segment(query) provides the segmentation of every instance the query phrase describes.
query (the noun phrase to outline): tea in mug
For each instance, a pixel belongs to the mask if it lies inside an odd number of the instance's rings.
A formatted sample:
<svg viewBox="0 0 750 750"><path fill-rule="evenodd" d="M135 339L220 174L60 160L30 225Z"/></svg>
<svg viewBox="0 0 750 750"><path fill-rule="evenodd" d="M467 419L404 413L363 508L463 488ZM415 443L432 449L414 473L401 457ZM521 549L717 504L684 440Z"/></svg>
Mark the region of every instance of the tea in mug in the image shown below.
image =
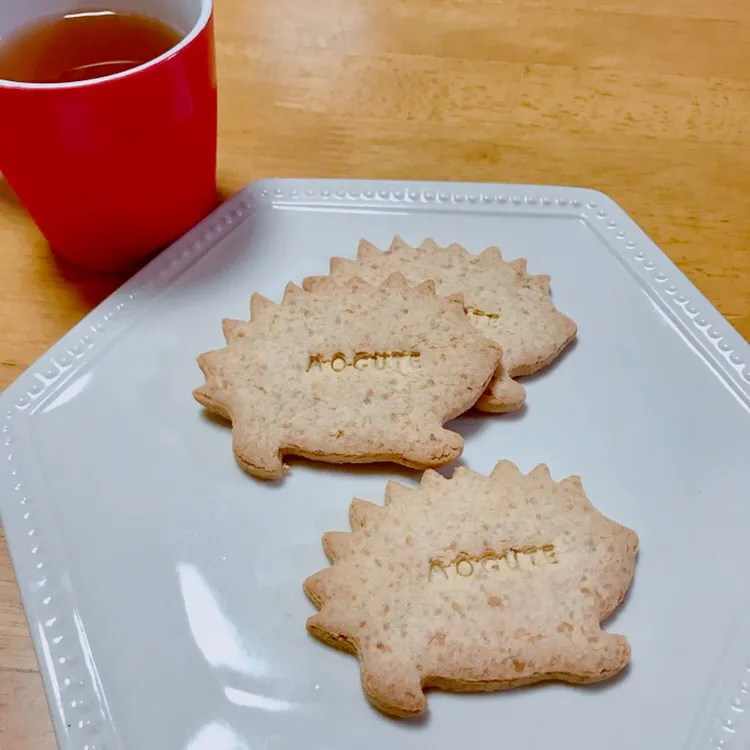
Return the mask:
<svg viewBox="0 0 750 750"><path fill-rule="evenodd" d="M75 10L64 15L44 17L18 28L0 40L0 79L30 83L66 83L98 78L123 72L141 65L160 56L178 44L183 34L161 21L141 14L108 10Z"/></svg>

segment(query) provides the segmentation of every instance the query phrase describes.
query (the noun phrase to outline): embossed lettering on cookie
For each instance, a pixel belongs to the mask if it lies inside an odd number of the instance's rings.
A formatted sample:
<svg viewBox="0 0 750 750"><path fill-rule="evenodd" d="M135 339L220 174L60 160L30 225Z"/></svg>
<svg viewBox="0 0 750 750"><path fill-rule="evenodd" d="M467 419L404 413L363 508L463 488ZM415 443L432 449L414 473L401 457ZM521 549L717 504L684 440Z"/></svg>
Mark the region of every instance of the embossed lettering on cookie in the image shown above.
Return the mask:
<svg viewBox="0 0 750 750"><path fill-rule="evenodd" d="M439 298L431 281L411 287L401 274L393 274L377 287L358 279L337 280L327 276L305 280L303 289L290 283L280 305L253 294L250 321L223 321L227 347L201 355L197 360L207 380L193 395L207 409L232 421L235 456L248 473L265 480L281 477L284 471L283 456L294 455L331 463L364 463L389 461L416 468L438 467L459 457L464 447L462 437L441 425L472 407L485 390L499 362L502 349L467 321L461 297Z"/></svg>
<svg viewBox="0 0 750 750"><path fill-rule="evenodd" d="M526 259L520 258L505 262L499 247L488 247L475 256L455 242L443 248L431 239L426 239L417 247L410 246L397 235L388 250L382 252L366 239L360 242L356 261L335 256L330 262L331 275L340 279L360 277L372 284L380 284L390 273L401 272L410 284L430 279L434 281L438 295L462 294L468 320L503 349L502 358L494 377L476 405L478 409L490 412L508 412L520 408L525 400L525 389L515 378L537 372L555 360L577 335L577 327L574 321L556 308L550 296L550 277L546 275L528 275Z"/></svg>
<svg viewBox="0 0 750 750"><path fill-rule="evenodd" d="M510 461L500 461L489 477L459 467L450 480L433 471L424 472L419 490L388 482L385 507L353 499L350 512L352 532L325 533L322 544L334 564L306 579L305 590L321 611L307 619L308 630L326 643L359 656L364 692L375 706L388 714L405 717L421 714L426 708L424 688L433 687L460 692L494 691L549 680L583 683L605 680L618 673L631 659L627 638L602 631L600 624L622 601L633 577L638 545L636 533L604 516L588 501L579 476L555 482L544 464L524 476Z"/></svg>

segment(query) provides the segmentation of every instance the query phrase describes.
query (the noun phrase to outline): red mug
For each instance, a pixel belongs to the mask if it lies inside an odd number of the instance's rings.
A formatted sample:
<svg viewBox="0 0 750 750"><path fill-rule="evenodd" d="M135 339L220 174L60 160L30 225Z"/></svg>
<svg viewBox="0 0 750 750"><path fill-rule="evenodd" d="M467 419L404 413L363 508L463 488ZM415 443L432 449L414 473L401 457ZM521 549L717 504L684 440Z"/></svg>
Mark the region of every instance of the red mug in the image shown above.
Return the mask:
<svg viewBox="0 0 750 750"><path fill-rule="evenodd" d="M215 67L212 0L109 0L111 10L136 12L155 18L185 33L180 42L165 54L138 67L106 77L62 84L32 84L0 80L0 171L27 210L55 252L78 265L98 270L123 271L132 269L150 255L174 241L205 216L216 206L217 93ZM0 9L0 38L24 24L49 15L65 15L86 4L75 0L22 0L4 3Z"/></svg>

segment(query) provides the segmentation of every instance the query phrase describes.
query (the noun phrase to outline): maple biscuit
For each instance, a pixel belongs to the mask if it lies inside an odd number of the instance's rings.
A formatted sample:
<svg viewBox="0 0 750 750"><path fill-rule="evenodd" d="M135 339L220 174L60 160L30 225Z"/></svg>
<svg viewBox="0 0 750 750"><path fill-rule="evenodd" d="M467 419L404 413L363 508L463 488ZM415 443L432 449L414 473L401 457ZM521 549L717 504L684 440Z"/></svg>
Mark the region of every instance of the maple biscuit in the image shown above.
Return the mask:
<svg viewBox="0 0 750 750"><path fill-rule="evenodd" d="M234 452L242 467L258 478L278 478L284 473L283 456L290 454L331 463L361 463L389 461L416 468L445 465L462 453L462 437L441 425L470 408L483 392L497 366L501 353L499 346L472 327L465 317L461 298L437 297L432 281L410 287L401 274L392 274L378 287L359 279L337 280L327 276L308 284L308 291L289 283L280 305L256 294L251 298L251 321L223 321L227 347L200 355L198 362L207 380L193 395L205 408L232 420Z"/></svg>
<svg viewBox="0 0 750 750"><path fill-rule="evenodd" d="M371 283L379 283L392 272L401 272L410 283L418 283L427 279L435 280L437 293L441 295L463 294L466 315L476 327L499 344L504 351L495 376L488 389L478 401L477 408L491 412L503 412L518 409L525 401L525 388L513 378L535 373L551 363L573 340L577 332L577 325L553 305L550 295L550 277L545 275L527 275L526 260L521 258L506 263L498 247L489 247L478 255L472 255L457 242L442 248L430 238L417 247L412 247L397 235L388 250L383 252L365 239L360 242L356 261L335 257L330 262L330 274L338 278L360 277Z"/></svg>
<svg viewBox="0 0 750 750"><path fill-rule="evenodd" d="M385 507L354 499L350 510L351 532L330 532L323 536L323 545L333 564L308 578L303 587L320 610L307 620L308 631L326 643L357 655L360 661L363 688L369 700L384 713L404 717L422 714L427 704L423 689L432 687L459 692L494 691L549 680L584 683L606 680L620 671L630 660L630 648L625 636L603 632L600 625L621 602L632 581L639 540L633 531L605 517L588 501L579 477L572 476L555 483L544 464L524 476L512 462L499 461L489 477L458 467L450 480L429 469L416 490L391 481L387 484Z"/></svg>

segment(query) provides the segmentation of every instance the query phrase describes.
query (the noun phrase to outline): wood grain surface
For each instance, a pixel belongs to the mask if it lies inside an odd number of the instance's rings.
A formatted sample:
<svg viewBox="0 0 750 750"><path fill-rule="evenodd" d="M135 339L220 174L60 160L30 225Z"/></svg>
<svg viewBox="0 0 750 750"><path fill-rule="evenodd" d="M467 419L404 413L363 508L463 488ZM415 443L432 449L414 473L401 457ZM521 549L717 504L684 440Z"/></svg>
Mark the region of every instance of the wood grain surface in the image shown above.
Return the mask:
<svg viewBox="0 0 750 750"><path fill-rule="evenodd" d="M746 338L750 338L750 64L750 3L743 0L630 0L321 0L215 0L220 103L219 180L227 196L254 178L277 176L362 177L568 184L602 189L623 206ZM0 180L0 387L5 387L75 323L123 281L79 270L55 259L6 185ZM4 750L48 750L55 746L40 680L4 541L0 534L0 747Z"/></svg>

